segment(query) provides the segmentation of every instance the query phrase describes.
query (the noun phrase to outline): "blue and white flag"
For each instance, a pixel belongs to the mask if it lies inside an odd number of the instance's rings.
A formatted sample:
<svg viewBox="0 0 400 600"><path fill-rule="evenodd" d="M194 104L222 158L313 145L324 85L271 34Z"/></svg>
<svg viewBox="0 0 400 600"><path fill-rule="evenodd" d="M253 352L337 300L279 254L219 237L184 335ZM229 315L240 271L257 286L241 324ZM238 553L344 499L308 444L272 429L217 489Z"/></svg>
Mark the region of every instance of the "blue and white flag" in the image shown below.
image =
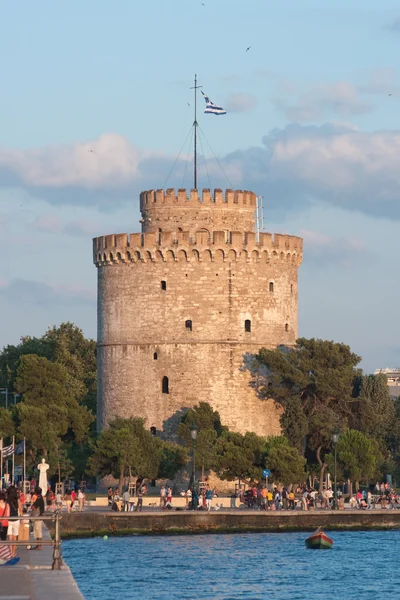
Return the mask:
<svg viewBox="0 0 400 600"><path fill-rule="evenodd" d="M2 452L2 458L6 458L13 455L14 451L14 444L9 445L11 446L3 447Z"/></svg>
<svg viewBox="0 0 400 600"><path fill-rule="evenodd" d="M17 455L19 455L24 454L25 450L25 439L18 444L17 445L15 448L14 454Z"/></svg>
<svg viewBox="0 0 400 600"><path fill-rule="evenodd" d="M207 96L201 91L202 94L206 103L206 108L204 112L206 114L224 115L227 112L221 107L216 105L212 102L211 101L208 96Z"/></svg>

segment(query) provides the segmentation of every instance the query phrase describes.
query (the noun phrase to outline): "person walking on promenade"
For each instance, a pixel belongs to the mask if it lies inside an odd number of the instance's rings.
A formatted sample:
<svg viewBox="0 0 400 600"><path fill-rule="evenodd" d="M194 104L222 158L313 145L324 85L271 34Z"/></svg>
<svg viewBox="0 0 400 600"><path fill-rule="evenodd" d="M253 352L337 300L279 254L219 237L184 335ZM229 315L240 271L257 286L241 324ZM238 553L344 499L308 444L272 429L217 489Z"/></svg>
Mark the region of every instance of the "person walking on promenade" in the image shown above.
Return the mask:
<svg viewBox="0 0 400 600"><path fill-rule="evenodd" d="M130 494L128 490L126 490L123 494L122 498L123 500L123 504L124 512L128 512L129 511L130 499Z"/></svg>
<svg viewBox="0 0 400 600"><path fill-rule="evenodd" d="M168 486L166 496L166 501L165 508L172 509L172 488Z"/></svg>
<svg viewBox="0 0 400 600"><path fill-rule="evenodd" d="M68 490L67 489L65 496L65 500L67 508L67 512L70 513L72 512L72 503L71 492Z"/></svg>
<svg viewBox="0 0 400 600"><path fill-rule="evenodd" d="M77 495L75 490L73 488L71 491L71 512L74 512L74 508L75 502L77 498Z"/></svg>
<svg viewBox="0 0 400 600"><path fill-rule="evenodd" d="M282 491L282 497L283 509L286 510L288 509L288 493L286 488L284 487Z"/></svg>
<svg viewBox="0 0 400 600"><path fill-rule="evenodd" d="M206 503L207 511L210 511L212 506L212 500L214 496L214 490L210 488L209 484L207 484L206 491Z"/></svg>
<svg viewBox="0 0 400 600"><path fill-rule="evenodd" d="M51 489L49 485L45 495L46 505L46 510L49 511L50 511L52 506L52 502L53 494Z"/></svg>
<svg viewBox="0 0 400 600"><path fill-rule="evenodd" d="M0 537L1 541L6 541L9 522L7 518L10 516L10 509L9 505L6 501L6 494L4 491L0 491Z"/></svg>
<svg viewBox="0 0 400 600"><path fill-rule="evenodd" d="M163 485L160 490L160 508L163 510L165 508L166 498L166 489L165 485Z"/></svg>
<svg viewBox="0 0 400 600"><path fill-rule="evenodd" d="M56 509L62 511L62 508L63 498L60 490L59 490L56 495Z"/></svg>
<svg viewBox="0 0 400 600"><path fill-rule="evenodd" d="M262 487L264 488L261 491L261 509L266 510L267 506L267 491L266 487Z"/></svg>
<svg viewBox="0 0 400 600"><path fill-rule="evenodd" d="M289 510L295 510L295 496L293 491L292 491L288 493L289 506Z"/></svg>
<svg viewBox="0 0 400 600"><path fill-rule="evenodd" d="M10 485L7 491L7 502L9 506L9 517L19 517L22 511L20 505L17 490L14 485ZM17 541L19 532L20 524L20 520L10 520L8 524L7 538L11 541ZM16 551L17 547L14 545L10 545L11 558L16 558Z"/></svg>
<svg viewBox="0 0 400 600"><path fill-rule="evenodd" d="M367 509L370 510L372 509L372 494L370 490L368 490L367 495Z"/></svg>
<svg viewBox="0 0 400 600"><path fill-rule="evenodd" d="M308 494L307 490L304 490L302 494L302 510L304 511L308 511L308 505L307 500Z"/></svg>
<svg viewBox="0 0 400 600"><path fill-rule="evenodd" d="M143 501L143 496L146 494L147 490L147 486L145 485L141 485L137 491L137 499L138 497L137 504L135 510L136 511L142 511Z"/></svg>
<svg viewBox="0 0 400 600"><path fill-rule="evenodd" d="M44 515L45 508L44 501L42 495L42 490L40 487L36 487L35 492L35 500L32 507L32 516L36 517ZM42 548L41 543L43 535L42 534L43 520L35 520L34 523L33 534L37 541L37 545L31 549L34 550L41 550Z"/></svg>
<svg viewBox="0 0 400 600"><path fill-rule="evenodd" d="M78 489L77 497L79 506L79 512L83 512L84 503L85 497L81 489Z"/></svg>

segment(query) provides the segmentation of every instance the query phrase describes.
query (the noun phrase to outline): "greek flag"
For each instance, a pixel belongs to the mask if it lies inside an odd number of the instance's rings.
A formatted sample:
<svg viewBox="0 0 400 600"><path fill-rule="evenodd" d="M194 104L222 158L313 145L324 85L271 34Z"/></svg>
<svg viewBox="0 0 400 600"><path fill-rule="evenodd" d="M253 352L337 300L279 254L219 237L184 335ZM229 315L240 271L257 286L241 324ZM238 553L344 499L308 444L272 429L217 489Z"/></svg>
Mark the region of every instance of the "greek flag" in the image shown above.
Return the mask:
<svg viewBox="0 0 400 600"><path fill-rule="evenodd" d="M2 457L5 458L6 458L13 455L14 451L14 444L10 444L12 445L7 446L2 449Z"/></svg>
<svg viewBox="0 0 400 600"><path fill-rule="evenodd" d="M206 103L206 108L204 112L206 114L224 115L227 112L221 107L216 105L212 102L211 101L208 96L207 96L201 91L202 94Z"/></svg>

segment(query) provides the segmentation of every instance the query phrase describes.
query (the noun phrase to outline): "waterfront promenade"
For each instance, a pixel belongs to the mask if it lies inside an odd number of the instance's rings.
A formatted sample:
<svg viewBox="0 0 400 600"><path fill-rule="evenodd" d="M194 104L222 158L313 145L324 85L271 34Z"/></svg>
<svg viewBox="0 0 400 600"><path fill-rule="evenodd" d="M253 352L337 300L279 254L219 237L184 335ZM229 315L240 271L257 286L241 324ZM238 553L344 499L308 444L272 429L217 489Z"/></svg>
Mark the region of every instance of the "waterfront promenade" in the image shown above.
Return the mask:
<svg viewBox="0 0 400 600"><path fill-rule="evenodd" d="M21 559L16 566L0 566L0 600L45 600L49 599L72 600L84 600L68 566L64 563L61 570L51 570L53 549L51 546L43 546L41 551L29 551L24 547L18 547L18 553ZM44 540L50 540L49 532L43 526Z"/></svg>

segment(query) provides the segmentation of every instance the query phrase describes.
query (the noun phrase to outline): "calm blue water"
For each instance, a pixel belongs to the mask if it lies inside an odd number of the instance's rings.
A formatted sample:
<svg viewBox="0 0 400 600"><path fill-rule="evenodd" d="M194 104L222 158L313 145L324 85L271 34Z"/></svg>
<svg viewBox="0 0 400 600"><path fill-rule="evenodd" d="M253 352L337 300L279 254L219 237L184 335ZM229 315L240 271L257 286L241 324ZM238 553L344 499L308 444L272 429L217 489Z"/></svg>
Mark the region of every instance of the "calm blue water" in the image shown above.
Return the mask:
<svg viewBox="0 0 400 600"><path fill-rule="evenodd" d="M78 540L63 542L63 553L86 600L127 600L139 598L148 600L191 599L199 600L208 598L229 600L250 599L309 600L322 597L331 598L355 599L377 597L396 598L400 596L399 554L400 548L400 531L369 532L331 532L335 543L332 551L306 550L304 543L307 533L213 535L165 537L160 536Z"/></svg>

